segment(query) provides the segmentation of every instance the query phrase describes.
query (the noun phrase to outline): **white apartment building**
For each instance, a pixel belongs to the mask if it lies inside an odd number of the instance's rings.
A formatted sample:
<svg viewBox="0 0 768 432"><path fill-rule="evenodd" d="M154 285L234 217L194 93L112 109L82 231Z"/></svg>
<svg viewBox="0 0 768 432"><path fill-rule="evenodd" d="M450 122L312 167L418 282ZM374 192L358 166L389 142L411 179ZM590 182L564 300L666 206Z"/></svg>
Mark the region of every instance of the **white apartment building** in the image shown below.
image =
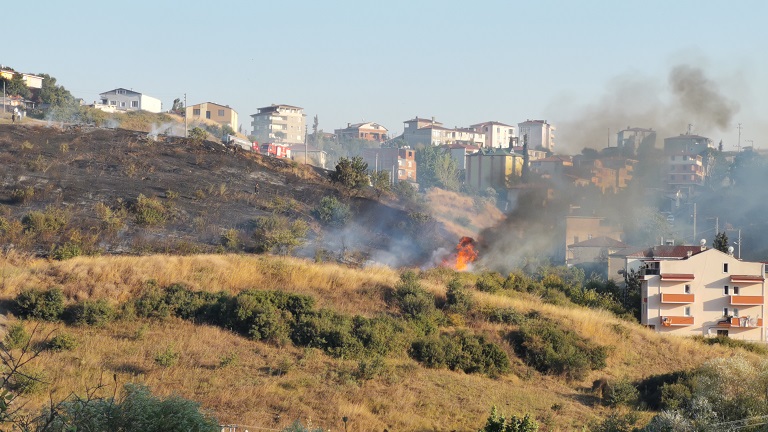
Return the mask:
<svg viewBox="0 0 768 432"><path fill-rule="evenodd" d="M522 145L523 138L527 135L529 149L536 149L540 147L553 152L555 145L555 127L550 124L545 120L528 120L524 122L518 123L518 135Z"/></svg>
<svg viewBox="0 0 768 432"><path fill-rule="evenodd" d="M676 335L724 336L753 341L766 341L766 330L764 326L765 302L765 263L741 261L730 254L707 248L703 239L699 250L691 250L684 258L658 259L643 259L641 294L641 323L658 332Z"/></svg>
<svg viewBox="0 0 768 432"><path fill-rule="evenodd" d="M434 116L430 119L415 117L415 118L404 122L405 126L404 129L403 138L413 149L417 144L435 146L461 143L479 145L484 145L486 135L470 128L445 128L441 122L434 121Z"/></svg>
<svg viewBox="0 0 768 432"><path fill-rule="evenodd" d="M123 88L118 88L113 90L106 92L100 94L100 103L94 104L96 108L104 109L106 111L135 111L142 110L154 113L158 113L162 111L162 103L159 99L137 92Z"/></svg>
<svg viewBox="0 0 768 432"><path fill-rule="evenodd" d="M267 143L276 142L286 144L301 144L305 142L306 124L306 115L303 111L303 108L289 105L278 105L272 104L270 106L259 108L257 113L252 115L252 120L251 124L253 128L252 135L255 136L258 143Z"/></svg>
<svg viewBox="0 0 768 432"><path fill-rule="evenodd" d="M494 121L489 121L469 126L474 130L485 135L485 140L484 147L489 148L496 148L509 147L510 138L515 138L515 131L514 126L506 125L506 124Z"/></svg>

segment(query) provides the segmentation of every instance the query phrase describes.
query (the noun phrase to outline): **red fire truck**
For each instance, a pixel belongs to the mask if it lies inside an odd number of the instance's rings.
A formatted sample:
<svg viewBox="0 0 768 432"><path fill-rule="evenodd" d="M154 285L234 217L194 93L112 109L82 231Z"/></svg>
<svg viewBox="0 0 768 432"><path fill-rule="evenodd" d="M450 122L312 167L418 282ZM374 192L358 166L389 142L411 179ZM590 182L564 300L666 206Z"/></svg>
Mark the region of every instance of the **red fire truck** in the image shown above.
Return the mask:
<svg viewBox="0 0 768 432"><path fill-rule="evenodd" d="M285 158L289 157L288 147L273 143L265 143L260 145L260 153L266 155L278 158Z"/></svg>

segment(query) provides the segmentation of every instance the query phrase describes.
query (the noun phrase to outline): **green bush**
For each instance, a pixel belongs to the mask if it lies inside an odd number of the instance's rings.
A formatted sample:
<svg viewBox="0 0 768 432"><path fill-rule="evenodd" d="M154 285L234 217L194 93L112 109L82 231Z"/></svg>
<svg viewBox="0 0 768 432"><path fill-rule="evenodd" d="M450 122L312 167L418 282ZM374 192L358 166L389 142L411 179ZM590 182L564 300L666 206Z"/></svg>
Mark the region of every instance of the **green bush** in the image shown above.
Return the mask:
<svg viewBox="0 0 768 432"><path fill-rule="evenodd" d="M349 205L340 201L336 198L332 196L326 196L321 199L318 205L313 211L313 215L322 223L329 226L339 227L344 226L349 218L351 213Z"/></svg>
<svg viewBox="0 0 768 432"><path fill-rule="evenodd" d="M470 293L464 287L458 279L453 279L447 284L446 301L446 308L452 312L462 314L466 313L473 308L473 301Z"/></svg>
<svg viewBox="0 0 768 432"><path fill-rule="evenodd" d="M282 255L286 255L305 243L307 235L309 231L309 225L304 221L299 219L292 221L283 216L275 215L258 217L255 222L256 228L253 235L257 249L263 252L270 252Z"/></svg>
<svg viewBox="0 0 768 432"><path fill-rule="evenodd" d="M30 340L30 334L26 330L23 324L19 322L17 322L8 327L7 332L3 340L4 347L9 350L25 348Z"/></svg>
<svg viewBox="0 0 768 432"><path fill-rule="evenodd" d="M69 241L61 245L57 245L52 252L51 257L56 260L66 260L85 254L80 244L76 242Z"/></svg>
<svg viewBox="0 0 768 432"><path fill-rule="evenodd" d="M75 349L78 345L77 339L72 335L68 333L62 333L51 338L48 344L48 349L54 351L60 352L61 351L67 351Z"/></svg>
<svg viewBox="0 0 768 432"><path fill-rule="evenodd" d="M488 321L494 323L519 325L525 320L524 316L513 308L503 308L487 307L482 309L482 313Z"/></svg>
<svg viewBox="0 0 768 432"><path fill-rule="evenodd" d="M117 315L112 305L105 299L97 300L86 300L73 306L70 315L70 322L79 325L85 325L97 327L102 327L114 320Z"/></svg>
<svg viewBox="0 0 768 432"><path fill-rule="evenodd" d="M61 317L64 310L64 303L65 299L62 290L58 288L53 288L45 291L30 289L25 289L18 294L15 300L17 313L24 318L33 318L48 321L58 321Z"/></svg>
<svg viewBox="0 0 768 432"><path fill-rule="evenodd" d="M480 291L492 293L495 293L503 289L504 286L505 278L498 273L494 272L483 272L478 278L476 284L476 288Z"/></svg>
<svg viewBox="0 0 768 432"><path fill-rule="evenodd" d="M156 364L162 367L167 368L171 367L177 364L180 357L180 355L172 346L168 346L165 350L161 351L156 354L154 359Z"/></svg>
<svg viewBox="0 0 768 432"><path fill-rule="evenodd" d="M435 303L434 296L425 290L418 281L416 274L411 271L407 271L400 276L401 282L395 287L395 298L402 313L407 317L412 319L430 317L434 315L435 310Z"/></svg>
<svg viewBox="0 0 768 432"><path fill-rule="evenodd" d="M590 370L598 370L605 367L608 351L606 347L596 345L572 332L559 326L554 322L540 318L528 318L521 324L518 331L511 333L510 338L513 345L518 353L528 365L543 373L563 375L569 379L583 379Z"/></svg>
<svg viewBox="0 0 768 432"><path fill-rule="evenodd" d="M418 339L412 343L410 353L411 357L428 367L433 368L447 367L452 370L462 370L466 373L484 373L492 376L508 372L510 365L509 360L505 352L495 344L486 341L484 337L462 332L458 332L453 335L444 334L438 337L434 336Z"/></svg>
<svg viewBox="0 0 768 432"><path fill-rule="evenodd" d="M291 338L296 345L321 349L332 356L342 358L355 358L362 354L364 350L362 342L354 335L353 319L349 317L327 310L320 311L301 315L298 319L292 333Z"/></svg>
<svg viewBox="0 0 768 432"><path fill-rule="evenodd" d="M528 413L522 418L518 418L517 416L507 417L498 413L497 409L494 405L483 429L482 427L478 432L537 432L539 428L538 424Z"/></svg>
<svg viewBox="0 0 768 432"><path fill-rule="evenodd" d="M358 367L354 374L356 379L364 381L371 380L383 374L387 368L383 358L380 356L374 356L370 358L363 359L358 362Z"/></svg>
<svg viewBox="0 0 768 432"><path fill-rule="evenodd" d="M29 213L22 218L22 222L25 232L41 235L45 235L55 233L61 231L66 227L70 220L71 215L66 210L57 208L52 206L48 206L45 211L33 211Z"/></svg>
<svg viewBox="0 0 768 432"><path fill-rule="evenodd" d="M732 338L720 336L716 337L693 336L692 338L704 344L711 345L720 345L732 348L739 348L761 355L768 355L768 346L748 341Z"/></svg>
<svg viewBox="0 0 768 432"><path fill-rule="evenodd" d="M34 197L35 193L34 188L30 186L27 187L14 189L11 193L10 201L17 204L21 204L25 203L29 201Z"/></svg>
<svg viewBox="0 0 768 432"><path fill-rule="evenodd" d="M622 379L614 382L609 382L603 390L603 403L608 406L613 407L624 405L632 407L637 404L639 396L639 392L632 382L626 379Z"/></svg>
<svg viewBox="0 0 768 432"><path fill-rule="evenodd" d="M133 211L135 215L135 221L138 225L149 226L159 226L164 224L169 218L169 210L156 198L149 198L141 194L137 197L137 201L133 207Z"/></svg>

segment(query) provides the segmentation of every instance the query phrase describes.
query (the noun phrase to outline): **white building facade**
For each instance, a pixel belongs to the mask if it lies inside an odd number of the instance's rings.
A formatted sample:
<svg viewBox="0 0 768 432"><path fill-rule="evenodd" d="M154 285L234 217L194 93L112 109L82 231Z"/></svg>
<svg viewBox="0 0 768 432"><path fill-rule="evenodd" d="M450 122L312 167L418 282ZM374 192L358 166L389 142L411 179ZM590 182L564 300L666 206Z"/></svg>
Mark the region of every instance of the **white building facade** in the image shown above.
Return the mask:
<svg viewBox="0 0 768 432"><path fill-rule="evenodd" d="M523 137L527 135L528 141L528 148L532 149L543 148L549 151L554 151L555 143L555 127L550 124L545 120L528 120L524 122L518 123L518 135L522 145Z"/></svg>
<svg viewBox="0 0 768 432"><path fill-rule="evenodd" d="M259 143L269 143L273 142L287 144L301 144L305 142L306 126L306 116L303 111L303 108L289 105L274 105L259 108L256 114L251 115L252 119L251 125L253 129L252 134Z"/></svg>
<svg viewBox="0 0 768 432"><path fill-rule="evenodd" d="M515 127L502 123L494 121L485 122L469 126L476 131L485 135L484 147L489 148L496 148L509 147L510 139L515 139Z"/></svg>
<svg viewBox="0 0 768 432"><path fill-rule="evenodd" d="M142 110L154 113L158 113L162 111L162 103L160 100L138 92L122 88L118 88L113 90L106 92L100 94L100 104L95 104L95 108L101 108L99 105L106 107L108 111L114 110L119 111L135 111Z"/></svg>

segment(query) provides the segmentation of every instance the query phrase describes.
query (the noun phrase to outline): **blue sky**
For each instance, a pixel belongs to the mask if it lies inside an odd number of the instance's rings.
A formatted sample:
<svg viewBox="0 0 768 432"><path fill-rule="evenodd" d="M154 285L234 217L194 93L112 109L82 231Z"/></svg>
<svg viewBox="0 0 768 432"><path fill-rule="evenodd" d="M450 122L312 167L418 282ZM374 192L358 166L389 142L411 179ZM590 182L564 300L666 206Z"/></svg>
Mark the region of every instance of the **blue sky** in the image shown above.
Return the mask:
<svg viewBox="0 0 768 432"><path fill-rule="evenodd" d="M587 138L570 138L593 110L628 80L639 85L634 95L648 104L669 99L667 74L678 63L699 67L724 98L738 105L729 128L695 127L696 132L736 145L736 123L742 123L742 145L751 138L758 147L768 136L766 117L768 93L768 32L763 21L768 15L768 1L661 1L376 1L229 1L217 6L212 2L143 1L119 2L73 0L68 2L43 1L34 13L22 1L3 4L5 33L20 35L11 44L7 38L0 48L0 63L27 73L48 72L77 96L93 102L100 92L123 86L160 98L166 109L186 92L189 104L207 101L227 104L238 110L243 127L250 132L249 117L258 108L275 102L303 106L310 122L318 114L321 128L327 131L363 120L379 122L396 134L403 130L402 121L416 116L434 116L448 126L463 126L488 120L514 124L529 118L547 119L557 127L559 148L580 149ZM625 126L626 114L599 126L613 131ZM681 120L669 127L684 132L686 124ZM634 124L630 126L664 128L651 124Z"/></svg>

